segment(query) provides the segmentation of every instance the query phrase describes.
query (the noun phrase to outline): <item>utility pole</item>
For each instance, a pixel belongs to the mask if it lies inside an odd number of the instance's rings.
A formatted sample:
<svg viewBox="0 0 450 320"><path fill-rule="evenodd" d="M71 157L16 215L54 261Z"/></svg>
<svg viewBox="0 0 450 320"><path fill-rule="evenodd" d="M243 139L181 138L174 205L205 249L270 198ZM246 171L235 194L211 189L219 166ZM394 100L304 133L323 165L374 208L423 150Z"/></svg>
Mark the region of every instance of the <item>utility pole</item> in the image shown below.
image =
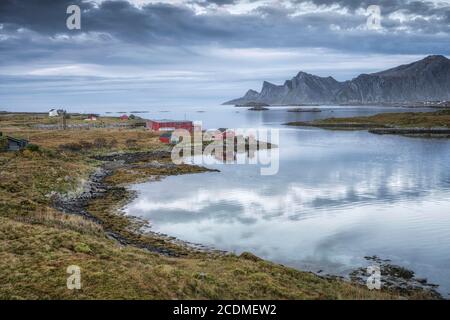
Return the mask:
<svg viewBox="0 0 450 320"><path fill-rule="evenodd" d="M66 110L61 110L61 121L63 130L66 130L67 127L66 122L66 112L67 114Z"/></svg>

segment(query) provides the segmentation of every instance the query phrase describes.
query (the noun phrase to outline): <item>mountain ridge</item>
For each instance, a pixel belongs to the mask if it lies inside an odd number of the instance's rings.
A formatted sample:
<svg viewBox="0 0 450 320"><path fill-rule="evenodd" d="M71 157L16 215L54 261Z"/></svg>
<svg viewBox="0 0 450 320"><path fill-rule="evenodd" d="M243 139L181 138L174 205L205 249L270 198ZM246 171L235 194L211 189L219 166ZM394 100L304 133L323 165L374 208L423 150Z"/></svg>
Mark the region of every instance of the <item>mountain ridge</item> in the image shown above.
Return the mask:
<svg viewBox="0 0 450 320"><path fill-rule="evenodd" d="M264 80L260 93L251 89L242 97L225 102L224 104L242 105L248 103L263 103L271 105L301 104L356 103L366 104L371 103L399 103L423 101L450 100L450 60L441 55L431 55L417 61L374 73L366 74L361 74L351 80L339 82L330 76L322 77L301 71L294 77L285 81L283 85L276 85Z"/></svg>

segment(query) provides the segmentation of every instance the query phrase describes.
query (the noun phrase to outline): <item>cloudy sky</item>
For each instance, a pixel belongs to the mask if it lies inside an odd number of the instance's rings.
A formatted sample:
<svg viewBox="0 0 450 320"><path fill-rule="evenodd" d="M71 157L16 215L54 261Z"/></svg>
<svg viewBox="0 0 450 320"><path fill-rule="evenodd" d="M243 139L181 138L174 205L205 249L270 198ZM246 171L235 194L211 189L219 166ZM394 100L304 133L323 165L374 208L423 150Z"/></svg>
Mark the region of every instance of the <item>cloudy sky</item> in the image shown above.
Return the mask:
<svg viewBox="0 0 450 320"><path fill-rule="evenodd" d="M68 108L102 107L106 108L190 105L194 104L213 105L243 95L248 88L259 90L264 79L278 84L294 76L300 70L324 76L331 75L339 80L351 79L361 73L367 73L414 61L430 54L450 55L450 0L417 1L399 0L188 0L123 0L113 1L91 0L0 0L0 110L44 110L58 105ZM81 7L81 30L68 30L66 26L66 9L71 3ZM379 5L381 9L381 28L373 31L366 26L368 5Z"/></svg>

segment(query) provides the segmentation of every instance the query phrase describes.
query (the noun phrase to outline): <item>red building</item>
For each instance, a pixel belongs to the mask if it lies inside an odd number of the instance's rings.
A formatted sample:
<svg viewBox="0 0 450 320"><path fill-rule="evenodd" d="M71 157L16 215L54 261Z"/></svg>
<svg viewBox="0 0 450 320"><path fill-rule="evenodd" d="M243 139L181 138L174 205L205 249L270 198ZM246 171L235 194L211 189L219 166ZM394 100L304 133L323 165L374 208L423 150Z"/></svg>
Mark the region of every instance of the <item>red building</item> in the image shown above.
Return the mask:
<svg viewBox="0 0 450 320"><path fill-rule="evenodd" d="M159 140L164 143L168 144L171 143L171 133L164 133L160 135Z"/></svg>
<svg viewBox="0 0 450 320"><path fill-rule="evenodd" d="M150 120L148 121L147 122L147 129L151 130L152 131L173 131L177 129L184 129L189 131L192 132L194 128L193 122L191 121L187 121L165 120Z"/></svg>
<svg viewBox="0 0 450 320"><path fill-rule="evenodd" d="M121 118L119 119L124 120L128 120L129 119L128 115L125 115L125 114L119 117Z"/></svg>

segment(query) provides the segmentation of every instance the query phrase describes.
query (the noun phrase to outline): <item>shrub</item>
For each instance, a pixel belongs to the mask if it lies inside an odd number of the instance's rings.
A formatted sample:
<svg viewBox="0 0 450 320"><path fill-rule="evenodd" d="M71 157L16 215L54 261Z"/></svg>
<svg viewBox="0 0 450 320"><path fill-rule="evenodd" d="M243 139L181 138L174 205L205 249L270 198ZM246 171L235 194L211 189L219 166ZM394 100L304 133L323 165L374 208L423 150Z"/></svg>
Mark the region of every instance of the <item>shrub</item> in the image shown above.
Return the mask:
<svg viewBox="0 0 450 320"><path fill-rule="evenodd" d="M130 139L126 140L125 144L127 148L132 149L137 148L137 140L133 139Z"/></svg>
<svg viewBox="0 0 450 320"><path fill-rule="evenodd" d="M60 149L68 151L77 152L82 150L82 145L78 143L68 143L59 146Z"/></svg>
<svg viewBox="0 0 450 320"><path fill-rule="evenodd" d="M87 254L92 252L91 248L87 244L83 243L80 242L75 245L74 250L79 253L85 253Z"/></svg>
<svg viewBox="0 0 450 320"><path fill-rule="evenodd" d="M133 114L132 113L129 117L129 119L133 120L136 119L136 116Z"/></svg>
<svg viewBox="0 0 450 320"><path fill-rule="evenodd" d="M96 138L93 143L94 147L99 149L107 147L108 143L107 143L106 139L102 138Z"/></svg>
<svg viewBox="0 0 450 320"><path fill-rule="evenodd" d="M110 142L109 146L110 148L114 148L117 147L118 141L116 139L112 139Z"/></svg>
<svg viewBox="0 0 450 320"><path fill-rule="evenodd" d="M80 140L82 141L79 141L80 146L81 144L82 149L87 149L85 150L92 149L94 145L91 143L84 140Z"/></svg>
<svg viewBox="0 0 450 320"><path fill-rule="evenodd" d="M40 147L38 145L34 144L28 144L26 147L26 149L32 152L38 152L40 151Z"/></svg>
<svg viewBox="0 0 450 320"><path fill-rule="evenodd" d="M3 136L0 136L0 152L2 151L6 151L8 146L7 138Z"/></svg>

